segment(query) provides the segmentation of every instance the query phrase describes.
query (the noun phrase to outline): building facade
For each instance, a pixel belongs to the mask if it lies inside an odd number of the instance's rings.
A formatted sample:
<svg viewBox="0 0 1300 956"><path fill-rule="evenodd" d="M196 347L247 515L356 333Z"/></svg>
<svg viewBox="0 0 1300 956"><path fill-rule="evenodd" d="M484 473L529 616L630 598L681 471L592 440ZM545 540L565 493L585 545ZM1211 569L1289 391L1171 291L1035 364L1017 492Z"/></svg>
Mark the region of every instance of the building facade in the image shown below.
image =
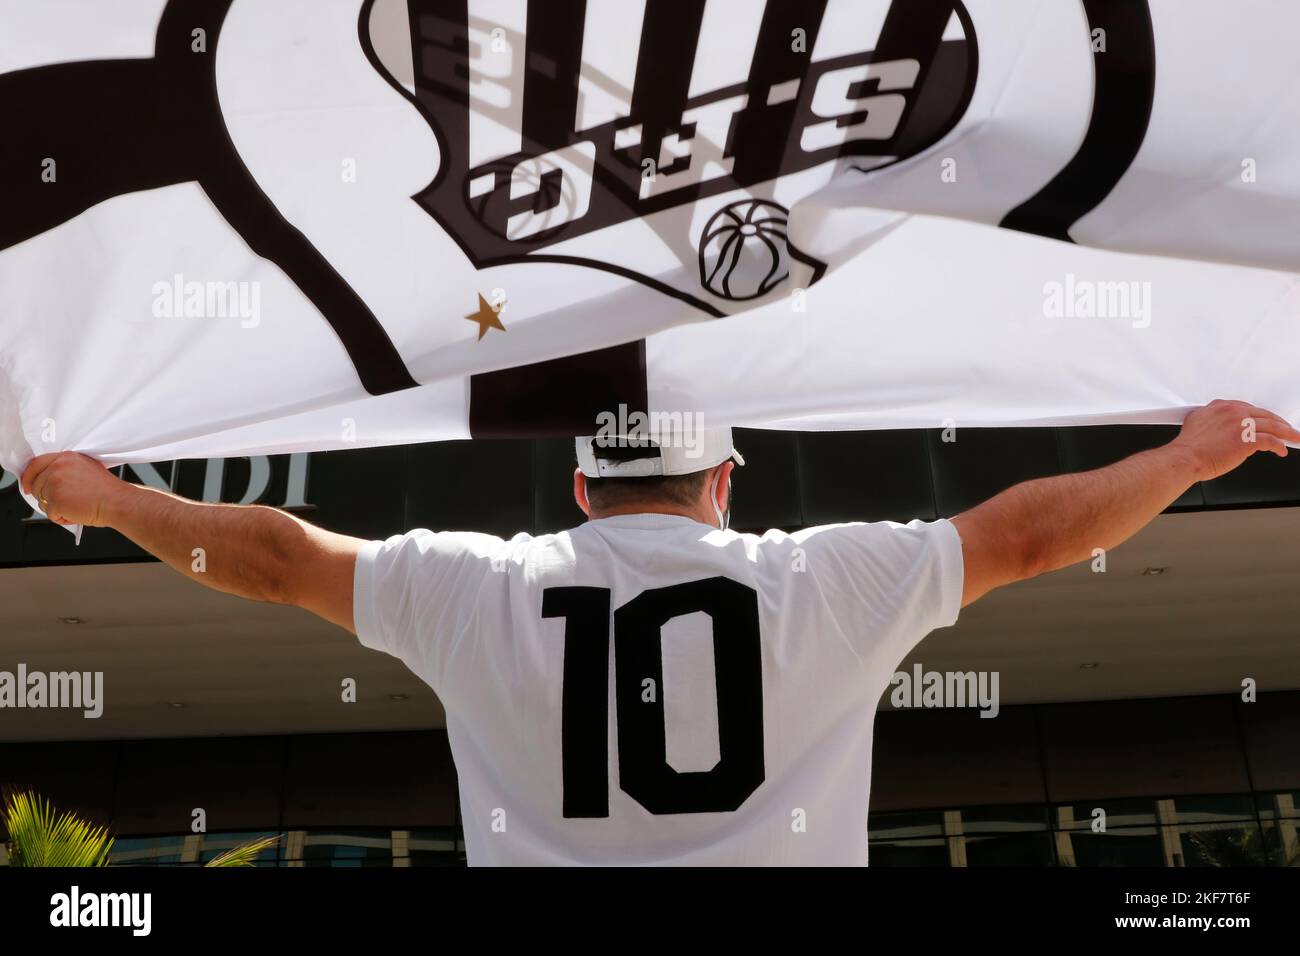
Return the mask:
<svg viewBox="0 0 1300 956"><path fill-rule="evenodd" d="M999 675L1000 700L993 720L974 707L895 707L887 693L878 716L869 830L875 865L1295 865L1300 858L1300 645L1295 638L1300 547L1300 462L1258 456L1228 477L1193 487L1143 535L1098 562L1006 589L972 607L957 625L924 641L905 667ZM299 612L213 595L161 567L114 532L92 528L78 548L66 531L32 515L7 476L0 480L0 672L25 669L102 675L102 712L0 708L0 786L29 788L114 830L118 864L194 865L258 834L281 836L260 862L286 866L420 866L464 863L455 775L438 700L402 666ZM255 459L171 462L128 469L127 477L202 499L271 503L345 533L376 539L414 527L512 533L558 530L582 520L571 500L572 440L449 443ZM830 433L738 432L748 463L736 477L734 525L742 529L795 528L837 521L947 517L1020 480L1097 466L1173 437L1172 428L1099 428Z"/></svg>

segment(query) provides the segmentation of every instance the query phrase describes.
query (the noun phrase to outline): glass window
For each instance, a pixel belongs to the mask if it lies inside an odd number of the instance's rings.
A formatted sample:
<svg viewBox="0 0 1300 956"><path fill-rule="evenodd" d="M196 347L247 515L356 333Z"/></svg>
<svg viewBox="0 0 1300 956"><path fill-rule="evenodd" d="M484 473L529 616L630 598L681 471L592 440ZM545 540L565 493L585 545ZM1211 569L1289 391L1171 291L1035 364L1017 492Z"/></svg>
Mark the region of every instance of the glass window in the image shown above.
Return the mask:
<svg viewBox="0 0 1300 956"><path fill-rule="evenodd" d="M360 867L365 866L392 866L392 845L391 830L367 830L339 831L308 832L302 841L302 866Z"/></svg>
<svg viewBox="0 0 1300 956"><path fill-rule="evenodd" d="M1052 835L1044 831L1007 834L986 834L949 838L954 841L960 840L964 845L966 866L1051 866L1054 862L1052 843Z"/></svg>
<svg viewBox="0 0 1300 956"><path fill-rule="evenodd" d="M1297 790L1255 795L1204 795L1077 802L1055 806L1027 804L873 813L869 820L870 860L875 866L1300 866L1300 816ZM157 866L199 865L238 845L266 836L280 835L280 845L260 852L255 865L354 867L427 866L465 866L466 854L462 828L447 826L410 829L365 828L316 830L225 832L205 835L181 834L117 839L110 859L114 865ZM1105 831L1094 832L1093 807L1105 810Z"/></svg>
<svg viewBox="0 0 1300 956"><path fill-rule="evenodd" d="M1260 817L1265 818L1273 817L1280 818L1300 818L1300 791L1282 791L1256 795L1256 807Z"/></svg>
<svg viewBox="0 0 1300 956"><path fill-rule="evenodd" d="M1087 830L1059 834L1062 844L1061 865L1094 866L1137 866L1164 867L1166 862L1161 836L1158 827L1111 828L1101 834Z"/></svg>
<svg viewBox="0 0 1300 956"><path fill-rule="evenodd" d="M1070 803L1056 807L1053 816L1053 827L1062 830L1092 830L1095 809L1104 811L1106 828L1141 826L1155 826L1157 822L1156 801L1152 799L1140 798L1136 799L1112 799Z"/></svg>
<svg viewBox="0 0 1300 956"><path fill-rule="evenodd" d="M880 866L942 867L951 865L948 846L942 837L929 839L915 840L898 840L894 839L872 840L869 844L869 859L872 866Z"/></svg>
<svg viewBox="0 0 1300 956"><path fill-rule="evenodd" d="M963 832L967 834L980 833L1015 833L1025 831L1046 830L1048 826L1047 807L1039 805L1022 805L1020 806L992 806L965 808L960 811Z"/></svg>
<svg viewBox="0 0 1300 956"><path fill-rule="evenodd" d="M938 837L943 835L943 812L936 810L929 811L906 811L869 814L868 829L870 839L907 839L931 836Z"/></svg>
<svg viewBox="0 0 1300 956"><path fill-rule="evenodd" d="M1178 827L1184 866L1213 866L1222 867L1261 866L1266 864L1268 855L1263 835L1257 822L1252 821L1245 823L1219 823L1186 825Z"/></svg>
<svg viewBox="0 0 1300 956"><path fill-rule="evenodd" d="M1178 824L1208 823L1232 821L1249 821L1257 819L1252 795L1210 796L1181 796L1174 798Z"/></svg>
<svg viewBox="0 0 1300 956"><path fill-rule="evenodd" d="M409 831L408 848L407 855L411 866L456 866L465 865L464 843L458 828L447 827Z"/></svg>
<svg viewBox="0 0 1300 956"><path fill-rule="evenodd" d="M182 852L186 838L183 834L170 836L116 838L110 853L110 864L120 866L142 866L179 865L182 861Z"/></svg>
<svg viewBox="0 0 1300 956"><path fill-rule="evenodd" d="M1262 831L1265 851L1269 865L1300 867L1300 821L1283 819L1275 821L1265 820L1262 825Z"/></svg>

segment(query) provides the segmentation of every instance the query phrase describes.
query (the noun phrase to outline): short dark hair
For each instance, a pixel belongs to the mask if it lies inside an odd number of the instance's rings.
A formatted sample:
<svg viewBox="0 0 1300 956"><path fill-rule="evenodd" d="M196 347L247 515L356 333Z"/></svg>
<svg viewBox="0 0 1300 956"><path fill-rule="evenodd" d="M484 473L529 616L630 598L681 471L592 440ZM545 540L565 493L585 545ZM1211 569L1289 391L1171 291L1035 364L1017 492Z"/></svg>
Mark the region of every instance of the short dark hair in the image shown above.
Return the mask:
<svg viewBox="0 0 1300 956"><path fill-rule="evenodd" d="M590 505L597 510L605 510L623 505L644 501L659 501L685 507L694 506L703 492L709 476L709 470L678 476L657 476L637 478L586 478L586 492Z"/></svg>
<svg viewBox="0 0 1300 956"><path fill-rule="evenodd" d="M683 475L624 478L601 478L587 477L585 482L588 501L594 509L603 510L643 501L658 501L688 508L695 505L705 488L711 468ZM600 447L596 449L601 459L622 461L636 460L657 454L648 446L629 445L614 447Z"/></svg>

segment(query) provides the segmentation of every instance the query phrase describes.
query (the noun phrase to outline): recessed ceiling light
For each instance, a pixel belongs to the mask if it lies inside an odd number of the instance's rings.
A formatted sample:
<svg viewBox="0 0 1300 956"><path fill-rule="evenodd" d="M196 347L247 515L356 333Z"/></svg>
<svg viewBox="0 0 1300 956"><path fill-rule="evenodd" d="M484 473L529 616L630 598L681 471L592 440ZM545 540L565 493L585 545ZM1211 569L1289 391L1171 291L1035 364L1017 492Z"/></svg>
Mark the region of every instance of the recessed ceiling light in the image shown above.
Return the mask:
<svg viewBox="0 0 1300 956"><path fill-rule="evenodd" d="M168 703L168 706L174 709L181 709L187 706L184 702L174 701Z"/></svg>
<svg viewBox="0 0 1300 956"><path fill-rule="evenodd" d="M398 702L407 700L409 695L403 694L390 694L389 697L390 701Z"/></svg>
<svg viewBox="0 0 1300 956"><path fill-rule="evenodd" d="M72 625L76 625L84 623L84 619L76 616L65 616L57 618L63 623Z"/></svg>
<svg viewBox="0 0 1300 956"><path fill-rule="evenodd" d="M1166 572L1169 569L1166 567L1146 567L1141 574L1148 576L1160 575Z"/></svg>
<svg viewBox="0 0 1300 956"><path fill-rule="evenodd" d="M1100 663L1096 662L1088 662L1080 664L1080 669L1096 669L1100 667Z"/></svg>

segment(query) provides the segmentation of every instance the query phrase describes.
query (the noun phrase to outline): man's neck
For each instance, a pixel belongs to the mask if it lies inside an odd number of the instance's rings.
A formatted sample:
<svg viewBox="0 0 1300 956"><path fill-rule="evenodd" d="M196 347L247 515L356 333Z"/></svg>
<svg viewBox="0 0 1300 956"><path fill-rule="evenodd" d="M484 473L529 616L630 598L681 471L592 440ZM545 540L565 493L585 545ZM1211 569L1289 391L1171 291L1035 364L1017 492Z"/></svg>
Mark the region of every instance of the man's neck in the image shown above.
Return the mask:
<svg viewBox="0 0 1300 956"><path fill-rule="evenodd" d="M717 522L716 516L711 513L702 505L691 508L660 503L643 502L625 504L598 511L593 509L589 516L589 520L594 520L622 515L645 514L661 514L685 517L716 528Z"/></svg>

